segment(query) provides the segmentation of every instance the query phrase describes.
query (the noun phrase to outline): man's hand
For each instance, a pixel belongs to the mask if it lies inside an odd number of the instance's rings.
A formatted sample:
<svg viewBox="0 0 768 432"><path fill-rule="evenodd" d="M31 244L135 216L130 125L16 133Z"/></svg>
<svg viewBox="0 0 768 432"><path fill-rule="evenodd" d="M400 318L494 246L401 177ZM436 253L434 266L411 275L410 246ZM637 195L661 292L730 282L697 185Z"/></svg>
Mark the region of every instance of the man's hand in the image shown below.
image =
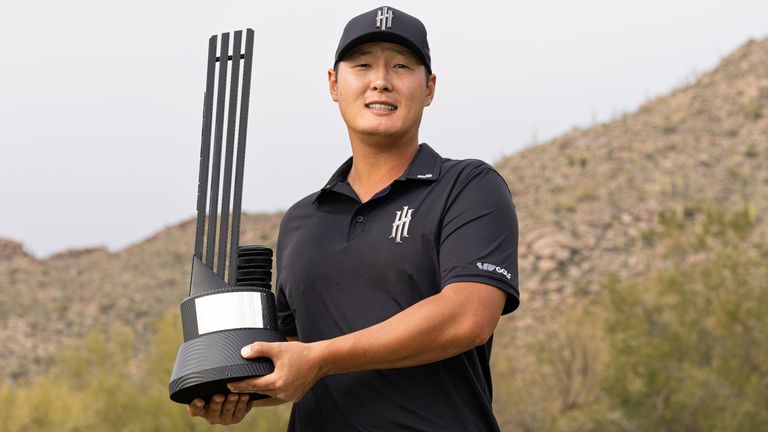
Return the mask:
<svg viewBox="0 0 768 432"><path fill-rule="evenodd" d="M188 405L187 410L190 416L199 416L204 418L211 424L229 425L239 423L252 408L274 406L286 403L288 401L272 398L257 399L249 402L249 394L231 394L226 398L222 395L215 395L207 407L202 399L195 399L192 403Z"/></svg>
<svg viewBox="0 0 768 432"><path fill-rule="evenodd" d="M258 393L268 395L279 400L296 402L300 400L318 380L324 376L324 372L320 358L313 345L294 341L288 342L257 342L243 348L241 354L246 358L269 357L273 362L275 367L273 373L263 376L230 383L228 385L230 391L238 393Z"/></svg>
<svg viewBox="0 0 768 432"><path fill-rule="evenodd" d="M196 399L188 405L187 410L190 416L199 416L204 418L211 424L229 425L239 423L251 409L254 404L249 402L249 395L243 395L231 394L227 397L219 394L212 397L211 402L206 406L205 402L201 399Z"/></svg>

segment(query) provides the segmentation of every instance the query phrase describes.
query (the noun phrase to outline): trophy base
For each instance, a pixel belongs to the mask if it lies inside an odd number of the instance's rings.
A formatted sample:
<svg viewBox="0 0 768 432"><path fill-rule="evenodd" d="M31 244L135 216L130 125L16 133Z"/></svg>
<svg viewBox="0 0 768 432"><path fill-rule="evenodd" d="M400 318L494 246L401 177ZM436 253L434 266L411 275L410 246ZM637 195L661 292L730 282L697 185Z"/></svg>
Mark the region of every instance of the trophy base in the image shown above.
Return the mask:
<svg viewBox="0 0 768 432"><path fill-rule="evenodd" d="M225 384L253 377L268 375L273 372L274 366L270 358L243 359L239 350L244 346L256 341L265 342L281 342L285 340L277 331L262 329L235 329L202 335L186 342L180 346L169 386L171 400L187 405L197 398L208 401L216 394L228 395L230 392ZM252 393L249 400L263 399L269 396Z"/></svg>

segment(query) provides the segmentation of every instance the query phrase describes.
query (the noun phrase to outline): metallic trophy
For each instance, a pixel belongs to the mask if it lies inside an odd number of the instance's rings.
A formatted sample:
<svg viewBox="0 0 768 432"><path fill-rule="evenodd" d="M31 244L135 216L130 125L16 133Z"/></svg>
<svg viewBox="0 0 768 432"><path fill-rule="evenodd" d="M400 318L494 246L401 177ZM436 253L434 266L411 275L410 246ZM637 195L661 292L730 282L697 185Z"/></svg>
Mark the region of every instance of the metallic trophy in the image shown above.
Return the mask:
<svg viewBox="0 0 768 432"><path fill-rule="evenodd" d="M170 399L176 402L186 404L197 398L209 401L214 394L229 394L226 383L250 377L268 375L275 367L269 358L245 359L239 354L242 347L256 341L273 342L286 340L277 330L275 299L271 289L272 249L260 246L239 246L239 235L245 149L253 50L254 31L248 28L245 32L245 47L242 53L243 31L235 31L230 54L230 32L209 38L198 189L196 233L189 295L181 304L184 343L179 348L169 385ZM216 113L212 143L211 125L213 117L214 93L216 101ZM222 142L226 134L226 152L222 161ZM265 398L265 395L251 394L251 400ZM233 193L232 188L233 155L235 173ZM238 91L242 72L242 88ZM230 228L230 198L232 203Z"/></svg>

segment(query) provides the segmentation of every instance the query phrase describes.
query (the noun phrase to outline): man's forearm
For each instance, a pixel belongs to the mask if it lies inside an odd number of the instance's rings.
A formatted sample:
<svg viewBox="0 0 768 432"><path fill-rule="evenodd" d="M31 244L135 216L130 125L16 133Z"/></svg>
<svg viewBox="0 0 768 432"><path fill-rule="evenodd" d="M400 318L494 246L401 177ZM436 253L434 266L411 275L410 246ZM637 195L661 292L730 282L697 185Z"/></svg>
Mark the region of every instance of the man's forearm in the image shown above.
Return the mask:
<svg viewBox="0 0 768 432"><path fill-rule="evenodd" d="M321 363L322 376L364 370L407 367L435 362L461 353L487 341L496 326L506 297L498 288L476 283L457 283L447 286L441 293L423 300L382 322L362 330L332 339L310 344Z"/></svg>

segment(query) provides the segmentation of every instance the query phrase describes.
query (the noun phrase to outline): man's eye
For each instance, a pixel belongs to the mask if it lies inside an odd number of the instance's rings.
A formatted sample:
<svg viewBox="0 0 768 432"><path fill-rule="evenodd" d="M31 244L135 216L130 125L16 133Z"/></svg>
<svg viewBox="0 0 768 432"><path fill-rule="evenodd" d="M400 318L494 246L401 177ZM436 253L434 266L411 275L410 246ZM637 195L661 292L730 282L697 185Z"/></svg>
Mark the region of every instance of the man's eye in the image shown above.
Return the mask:
<svg viewBox="0 0 768 432"><path fill-rule="evenodd" d="M370 66L370 64L359 64L354 67L356 68L369 68Z"/></svg>
<svg viewBox="0 0 768 432"><path fill-rule="evenodd" d="M398 64L394 65L394 68L399 69L408 69L409 67L407 65L403 64Z"/></svg>

